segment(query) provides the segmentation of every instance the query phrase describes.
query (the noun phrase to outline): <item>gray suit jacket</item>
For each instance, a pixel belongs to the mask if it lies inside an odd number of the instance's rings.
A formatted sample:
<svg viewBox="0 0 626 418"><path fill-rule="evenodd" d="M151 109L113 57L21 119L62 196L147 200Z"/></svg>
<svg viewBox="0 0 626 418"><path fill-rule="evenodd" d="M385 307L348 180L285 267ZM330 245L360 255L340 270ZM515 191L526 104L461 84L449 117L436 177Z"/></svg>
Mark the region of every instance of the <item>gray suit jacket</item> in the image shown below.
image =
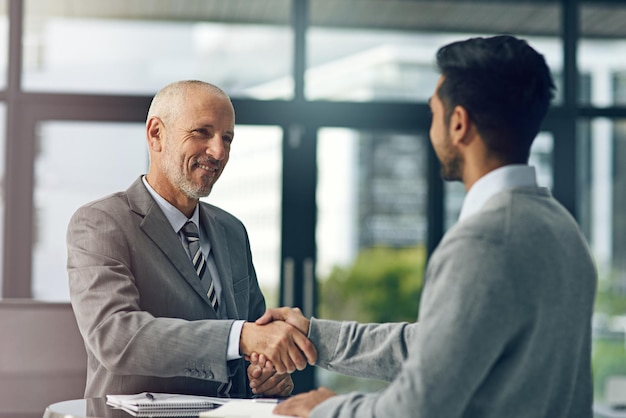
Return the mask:
<svg viewBox="0 0 626 418"><path fill-rule="evenodd" d="M544 188L518 188L495 195L479 213L458 223L445 236L429 261L419 312L419 323L372 324L311 320L310 337L318 350L318 365L336 372L391 381L390 385L379 393L369 394L354 393L333 398L313 409L312 418L375 417L432 417L529 418L592 417L591 344L591 320L595 293L596 273L589 249L574 219Z"/></svg>
<svg viewBox="0 0 626 418"><path fill-rule="evenodd" d="M91 397L147 391L216 395L217 386L232 376L234 393L248 393L244 360L226 361L227 342L233 319L255 320L265 311L265 303L258 284L252 261L247 234L241 222L223 210L205 203L200 205L200 224L207 230L222 285L221 303L225 305L229 319L218 319L201 285L178 236L139 178L126 192L117 193L81 207L70 220L67 234L68 260L67 264L71 301L88 354L88 371L85 397Z"/></svg>

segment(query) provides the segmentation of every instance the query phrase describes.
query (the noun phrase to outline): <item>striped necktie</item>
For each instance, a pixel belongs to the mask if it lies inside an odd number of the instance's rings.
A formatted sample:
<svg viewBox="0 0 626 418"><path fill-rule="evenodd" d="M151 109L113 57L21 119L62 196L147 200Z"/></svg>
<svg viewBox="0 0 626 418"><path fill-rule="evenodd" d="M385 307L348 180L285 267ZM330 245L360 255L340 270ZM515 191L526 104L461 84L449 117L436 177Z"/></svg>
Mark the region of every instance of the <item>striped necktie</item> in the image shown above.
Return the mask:
<svg viewBox="0 0 626 418"><path fill-rule="evenodd" d="M216 293L213 282L208 271L206 261L201 251L198 230L195 224L188 220L181 230L185 236L190 256L197 274L207 293L207 295L216 313L218 312L218 302Z"/></svg>
<svg viewBox="0 0 626 418"><path fill-rule="evenodd" d="M201 281L205 290L207 290L207 295L216 313L218 312L218 302L216 293L213 282L208 271L206 260L202 254L200 246L198 229L194 223L190 221L188 221L181 229L186 238L186 240L190 256L197 274ZM232 388L232 381L229 379L228 381L220 384L217 390L219 396L227 396Z"/></svg>

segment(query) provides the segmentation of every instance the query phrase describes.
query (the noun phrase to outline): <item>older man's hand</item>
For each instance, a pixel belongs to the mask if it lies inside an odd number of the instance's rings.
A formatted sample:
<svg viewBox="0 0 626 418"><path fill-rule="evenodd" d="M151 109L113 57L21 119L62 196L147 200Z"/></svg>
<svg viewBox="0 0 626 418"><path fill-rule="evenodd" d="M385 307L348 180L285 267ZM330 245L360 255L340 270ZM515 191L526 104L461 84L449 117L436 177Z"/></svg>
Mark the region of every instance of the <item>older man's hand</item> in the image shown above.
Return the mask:
<svg viewBox="0 0 626 418"><path fill-rule="evenodd" d="M262 325L248 322L244 323L240 338L240 352L249 359L253 353L264 354L267 360L271 361L277 374L291 373L297 370L303 370L307 364L314 364L317 358L316 348L300 330L283 321L274 321Z"/></svg>
<svg viewBox="0 0 626 418"><path fill-rule="evenodd" d="M249 358L250 364L247 370L251 388L253 394L265 396L287 396L291 394L294 388L294 385L290 374L277 374L271 362L262 354L253 353Z"/></svg>

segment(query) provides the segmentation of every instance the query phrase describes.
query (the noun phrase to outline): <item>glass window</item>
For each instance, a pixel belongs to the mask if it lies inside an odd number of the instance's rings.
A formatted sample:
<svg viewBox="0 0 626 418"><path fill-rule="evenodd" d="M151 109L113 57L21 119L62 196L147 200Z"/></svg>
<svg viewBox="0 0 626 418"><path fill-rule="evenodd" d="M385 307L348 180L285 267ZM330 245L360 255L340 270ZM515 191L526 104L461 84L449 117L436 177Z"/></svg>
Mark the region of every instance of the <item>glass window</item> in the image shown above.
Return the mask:
<svg viewBox="0 0 626 418"><path fill-rule="evenodd" d="M588 105L601 106L626 105L626 98L624 86L626 70L626 63L623 58L626 54L626 30L623 23L626 19L626 5L618 2L605 3L599 2L586 2L581 5L581 37L578 48L578 65L581 79L579 83L580 87L578 94L579 103Z"/></svg>
<svg viewBox="0 0 626 418"><path fill-rule="evenodd" d="M273 0L268 3L249 0L186 2L167 0L156 3L152 0L116 1L84 0L78 2L67 0L26 0L23 46L23 88L29 91L51 91L126 94L151 94L170 82L182 79L201 79L217 84L235 97L292 98L292 91L257 91L258 87L278 79L291 81L293 38L289 23L290 0Z"/></svg>
<svg viewBox="0 0 626 418"><path fill-rule="evenodd" d="M306 99L365 102L370 101L427 101L431 94L439 76L433 62L436 50L451 39L441 35L389 32L355 29L344 29L313 27L308 31L308 66L305 78Z"/></svg>
<svg viewBox="0 0 626 418"><path fill-rule="evenodd" d="M210 195L203 200L227 210L243 222L248 232L256 273L268 307L278 306L279 294L281 244L280 239L281 224L282 180L282 128L270 126L237 125L235 129L235 139L232 145L229 162Z"/></svg>
<svg viewBox="0 0 626 418"><path fill-rule="evenodd" d="M37 153L35 161L34 210L34 231L32 269L32 291L34 299L53 301L69 301L66 266L67 257L65 236L69 219L77 208L90 201L121 190L126 190L139 175L147 171L148 163L145 136L145 125L141 123L111 123L89 122L45 121L37 125Z"/></svg>
<svg viewBox="0 0 626 418"><path fill-rule="evenodd" d="M562 70L562 45L557 37L559 33L559 4L476 2L429 2L425 1L395 2L376 0L365 2L349 0L339 2L326 0L311 0L311 27L307 33L307 70L305 80L305 95L310 100L371 101L427 101L438 77L434 64L435 51L444 44L474 36L512 33L525 38L546 57L551 68L556 74Z"/></svg>
<svg viewBox="0 0 626 418"><path fill-rule="evenodd" d="M318 311L321 318L368 322L415 321L417 317L426 255L427 201L426 157L428 144L427 133L414 133L363 131L335 128L323 128L318 132L318 181L317 196L318 217L316 234L317 246L317 271L320 293ZM351 390L371 390L385 386L381 382L350 378L322 370L316 370L319 383L342 393Z"/></svg>
<svg viewBox="0 0 626 418"><path fill-rule="evenodd" d="M597 265L599 278L593 324L593 348L594 392L596 401L612 403L618 400L609 388L611 379L618 377L623 379L626 375L626 170L626 119L614 120L598 118L580 123L578 129L579 145L583 148L579 151L588 157L583 162L589 166L583 168L578 178L583 217L582 226L588 237Z"/></svg>

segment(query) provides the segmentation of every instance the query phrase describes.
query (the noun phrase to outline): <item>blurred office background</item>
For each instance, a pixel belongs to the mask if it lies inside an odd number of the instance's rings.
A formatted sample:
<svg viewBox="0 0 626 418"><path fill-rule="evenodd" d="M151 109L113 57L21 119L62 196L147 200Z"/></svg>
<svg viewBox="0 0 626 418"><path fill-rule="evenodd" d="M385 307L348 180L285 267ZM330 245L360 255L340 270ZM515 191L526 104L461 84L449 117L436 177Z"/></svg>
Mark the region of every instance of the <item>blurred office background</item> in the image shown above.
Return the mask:
<svg viewBox="0 0 626 418"><path fill-rule="evenodd" d="M232 97L238 120L229 165L207 200L232 212L247 225L258 276L270 306L300 306L307 315L365 321L414 321L417 315L424 265L443 234L456 220L465 191L460 184L443 184L428 136L430 117L427 102L438 78L433 58L439 46L467 37L508 33L524 37L546 57L558 87L557 97L532 150L531 163L536 166L540 181L575 215L594 252L600 276L594 328L594 376L597 401L605 401L608 377L626 375L626 25L626 1L451 0L0 0L0 247L0 296L5 303L15 299L58 304L68 303L65 232L70 215L85 202L128 187L148 166L143 123L152 95L165 84L182 79L203 79L223 87ZM324 383L341 393L356 389L375 390L384 386L382 382L350 379L311 368L295 375L299 392Z"/></svg>

